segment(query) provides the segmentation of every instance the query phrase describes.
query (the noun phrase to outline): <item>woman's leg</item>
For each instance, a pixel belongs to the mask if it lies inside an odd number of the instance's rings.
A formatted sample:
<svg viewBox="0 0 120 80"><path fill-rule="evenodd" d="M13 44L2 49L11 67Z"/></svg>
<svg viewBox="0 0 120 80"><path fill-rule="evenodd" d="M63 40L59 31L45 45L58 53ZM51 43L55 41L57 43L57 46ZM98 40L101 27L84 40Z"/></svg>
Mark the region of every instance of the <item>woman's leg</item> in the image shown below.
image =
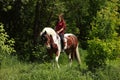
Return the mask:
<svg viewBox="0 0 120 80"><path fill-rule="evenodd" d="M63 51L64 47L64 35L62 34L60 34L61 42L61 48Z"/></svg>

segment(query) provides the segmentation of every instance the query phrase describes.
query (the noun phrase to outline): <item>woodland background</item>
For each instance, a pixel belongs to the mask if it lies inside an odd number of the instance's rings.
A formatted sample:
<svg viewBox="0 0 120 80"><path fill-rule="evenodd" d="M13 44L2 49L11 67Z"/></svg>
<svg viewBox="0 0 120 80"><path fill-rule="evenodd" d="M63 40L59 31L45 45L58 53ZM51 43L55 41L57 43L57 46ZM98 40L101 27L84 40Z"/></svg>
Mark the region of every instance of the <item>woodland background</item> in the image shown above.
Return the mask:
<svg viewBox="0 0 120 80"><path fill-rule="evenodd" d="M69 79L76 80L80 79L81 80L120 80L120 64L119 66L120 58L119 60L120 54L120 1L118 0L0 0L0 79L3 80L9 79L10 80L24 80L22 79L31 80L39 80L39 79L54 80ZM79 44L79 49L82 60L83 65L78 68L77 63L76 65L75 61L72 68L68 68L64 65L68 64L67 59L67 57L63 54L61 54L60 62L59 62L61 66L61 70L51 68L50 60L45 48L41 43L39 34L44 27L50 27L54 28L57 20L60 13L64 13L64 17L67 25L67 28L66 33L72 33L76 35L78 37L80 45ZM66 73L61 77L60 75L63 73Z"/></svg>

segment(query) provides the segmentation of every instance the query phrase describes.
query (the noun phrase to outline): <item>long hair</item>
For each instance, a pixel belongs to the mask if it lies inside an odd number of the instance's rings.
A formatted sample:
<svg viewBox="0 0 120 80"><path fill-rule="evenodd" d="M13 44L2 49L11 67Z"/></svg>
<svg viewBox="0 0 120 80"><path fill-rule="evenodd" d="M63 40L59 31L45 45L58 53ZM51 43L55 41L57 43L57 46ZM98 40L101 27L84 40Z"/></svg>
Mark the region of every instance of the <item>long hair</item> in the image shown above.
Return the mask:
<svg viewBox="0 0 120 80"><path fill-rule="evenodd" d="M64 25L66 29L66 21L65 21L63 13L62 12L59 16L61 20L64 24Z"/></svg>

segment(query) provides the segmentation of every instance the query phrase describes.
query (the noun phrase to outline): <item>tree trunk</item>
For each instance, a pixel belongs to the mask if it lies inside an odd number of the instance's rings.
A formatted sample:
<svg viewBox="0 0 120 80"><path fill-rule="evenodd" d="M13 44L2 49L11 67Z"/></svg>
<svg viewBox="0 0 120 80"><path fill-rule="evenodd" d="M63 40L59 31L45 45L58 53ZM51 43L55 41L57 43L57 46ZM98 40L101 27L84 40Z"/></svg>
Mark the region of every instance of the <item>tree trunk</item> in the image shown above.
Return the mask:
<svg viewBox="0 0 120 80"><path fill-rule="evenodd" d="M40 18L39 20L40 16L40 6L39 1L37 1L36 6L35 13L35 17L33 29L33 42L34 48L37 44L37 39L39 32Z"/></svg>

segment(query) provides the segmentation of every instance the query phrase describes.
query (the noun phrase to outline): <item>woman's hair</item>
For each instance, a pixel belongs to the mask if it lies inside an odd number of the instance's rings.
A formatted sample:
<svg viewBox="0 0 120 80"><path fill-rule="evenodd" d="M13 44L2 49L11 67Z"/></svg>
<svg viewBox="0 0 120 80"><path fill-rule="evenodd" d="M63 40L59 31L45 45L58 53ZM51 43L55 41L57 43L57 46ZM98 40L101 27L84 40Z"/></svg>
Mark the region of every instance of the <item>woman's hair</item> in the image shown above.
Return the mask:
<svg viewBox="0 0 120 80"><path fill-rule="evenodd" d="M63 14L64 15L62 12L59 16L61 19L62 20L64 20Z"/></svg>
<svg viewBox="0 0 120 80"><path fill-rule="evenodd" d="M64 24L66 24L65 20L65 21L63 16L64 14L62 13L57 16L59 17L56 22L56 25L58 24L59 21L60 21L60 19L61 19L61 21L63 21ZM59 18L61 18L59 19Z"/></svg>

